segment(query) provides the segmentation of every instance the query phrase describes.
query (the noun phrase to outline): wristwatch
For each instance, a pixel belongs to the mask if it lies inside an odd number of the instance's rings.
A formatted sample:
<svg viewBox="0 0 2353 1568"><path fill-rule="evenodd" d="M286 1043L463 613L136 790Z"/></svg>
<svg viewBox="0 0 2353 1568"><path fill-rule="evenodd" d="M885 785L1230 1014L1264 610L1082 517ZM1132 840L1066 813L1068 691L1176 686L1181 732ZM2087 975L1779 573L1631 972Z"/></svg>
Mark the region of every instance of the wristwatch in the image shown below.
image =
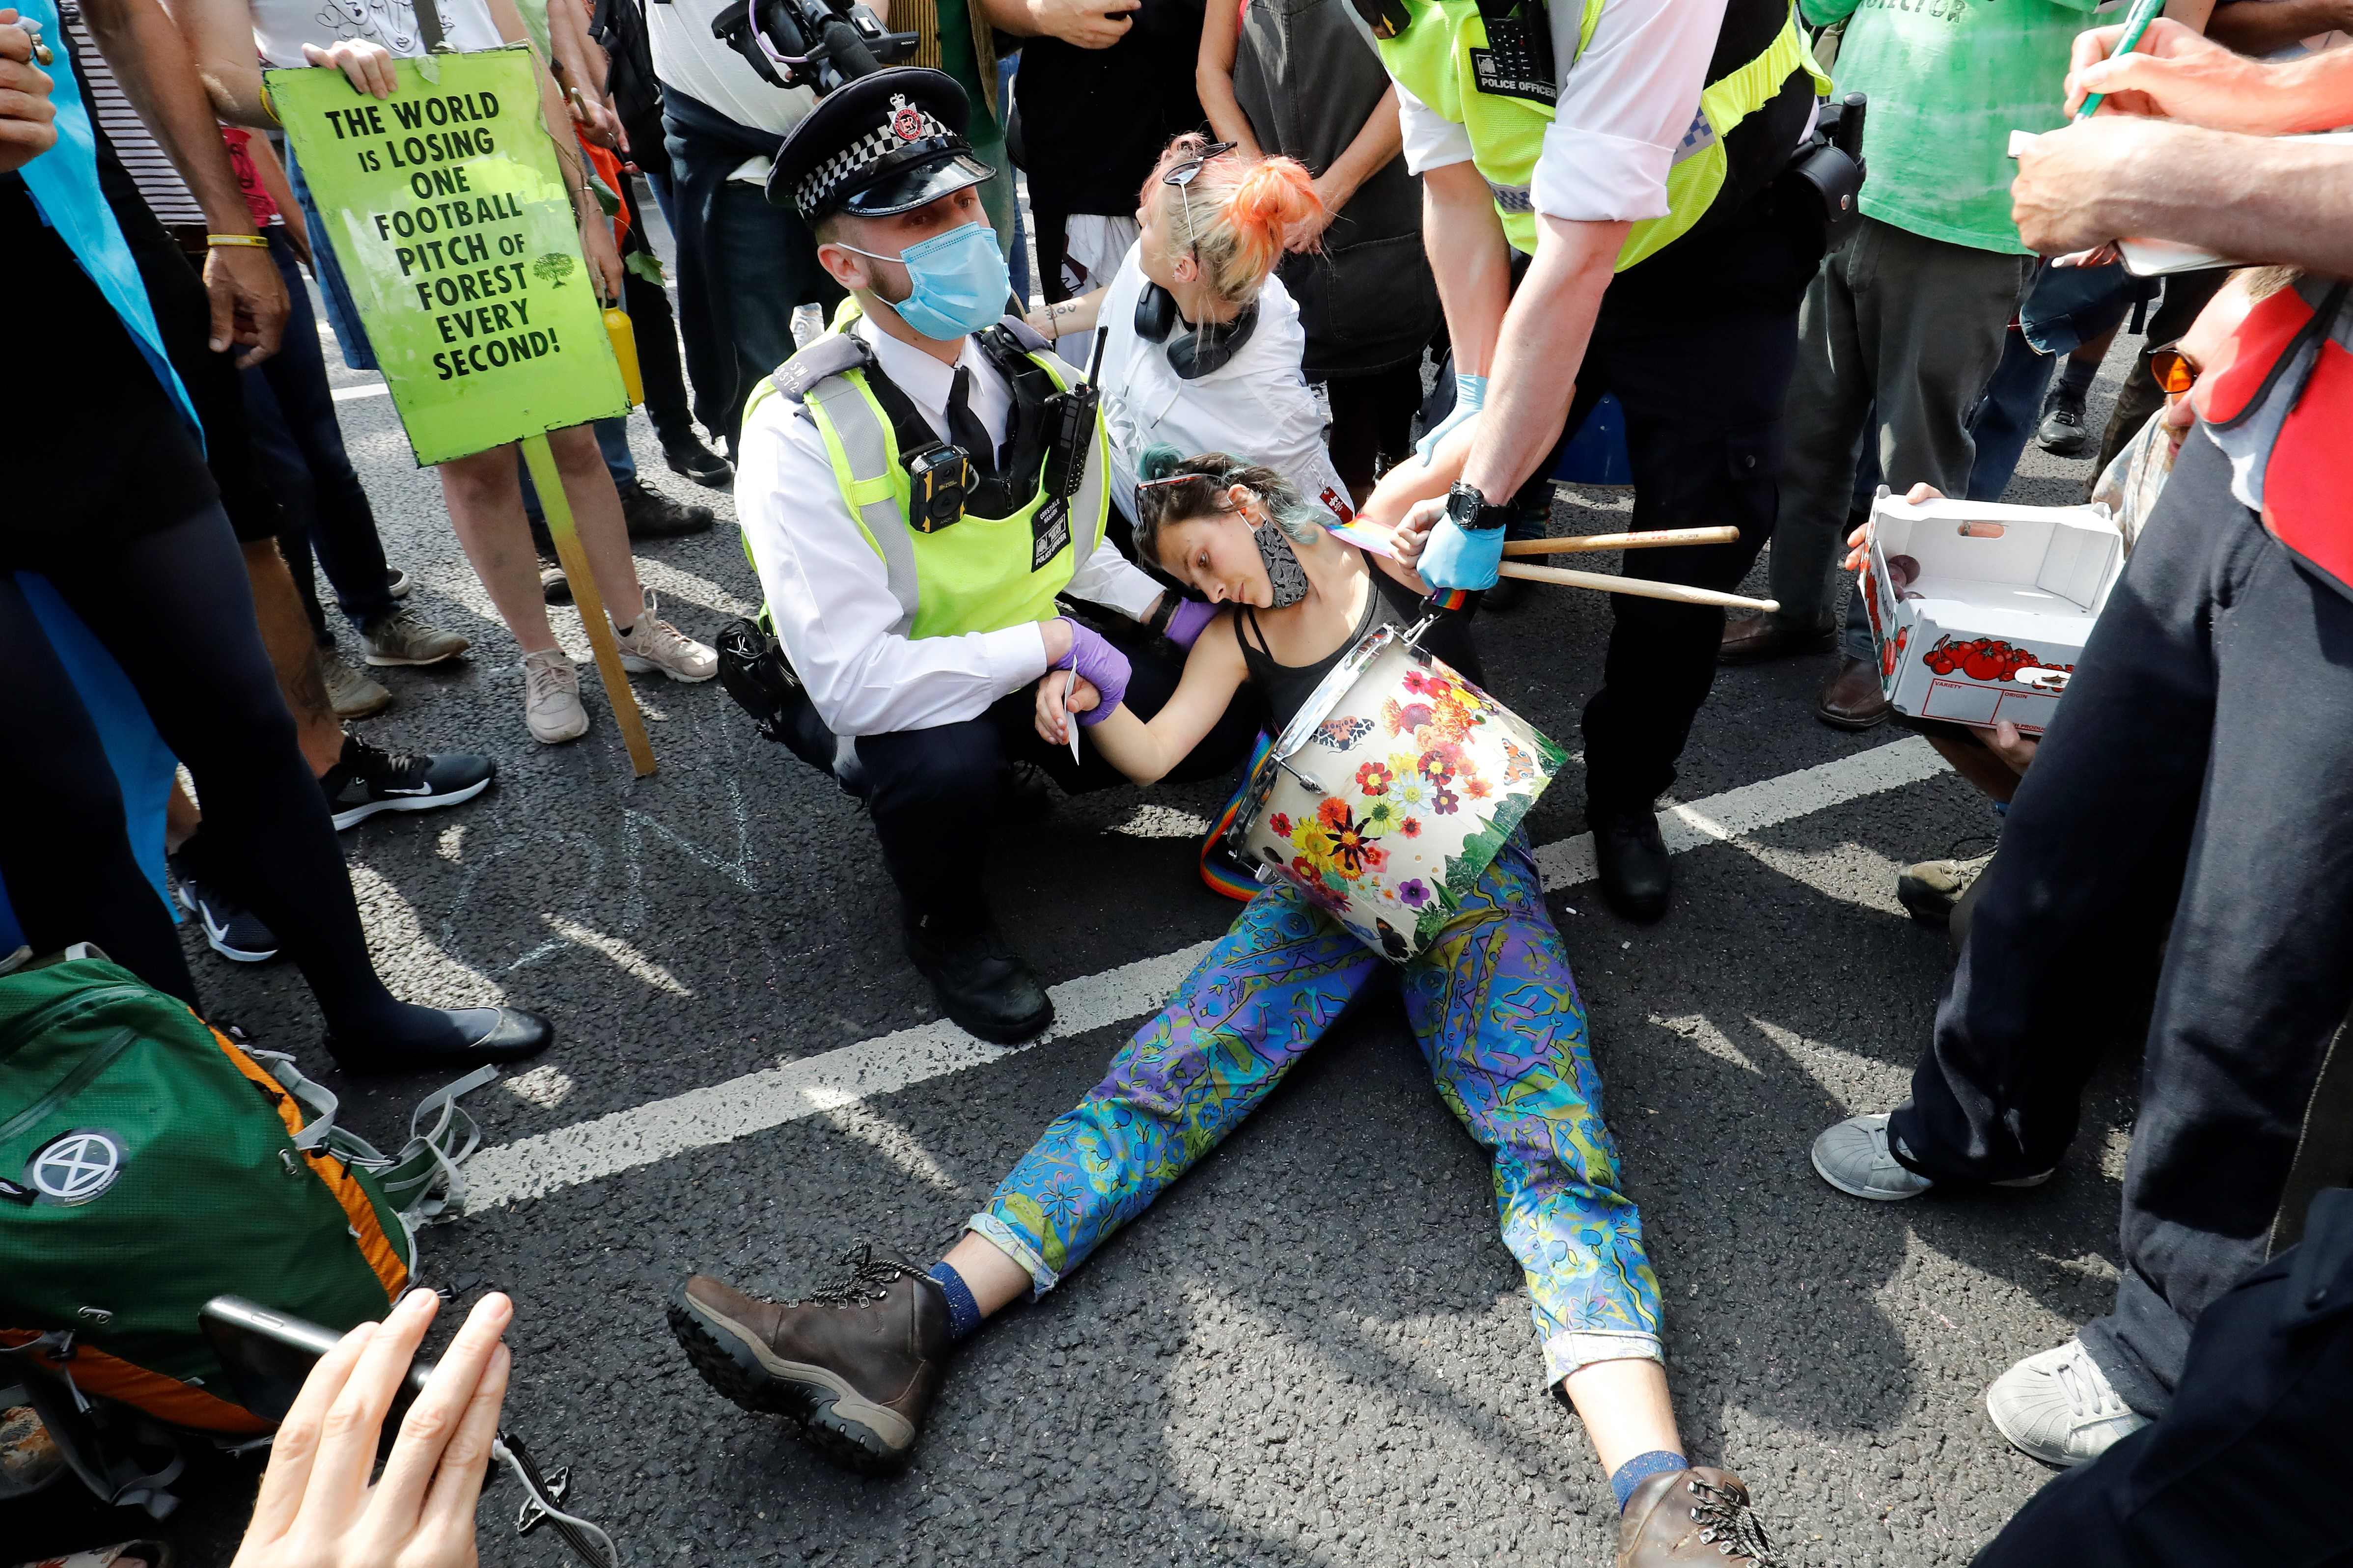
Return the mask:
<svg viewBox="0 0 2353 1568"><path fill-rule="evenodd" d="M1509 507L1490 503L1483 492L1472 486L1458 481L1449 489L1446 516L1464 531L1473 532L1491 531L1504 527L1510 516Z"/></svg>

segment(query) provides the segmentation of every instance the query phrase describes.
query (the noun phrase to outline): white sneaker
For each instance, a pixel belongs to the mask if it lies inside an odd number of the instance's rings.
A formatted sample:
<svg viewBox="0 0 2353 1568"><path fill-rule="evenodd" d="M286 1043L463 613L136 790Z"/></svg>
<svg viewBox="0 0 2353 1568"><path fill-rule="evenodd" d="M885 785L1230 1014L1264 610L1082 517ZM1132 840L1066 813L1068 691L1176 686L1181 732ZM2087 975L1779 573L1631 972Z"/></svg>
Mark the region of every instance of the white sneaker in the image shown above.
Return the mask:
<svg viewBox="0 0 2353 1568"><path fill-rule="evenodd" d="M627 635L615 628L623 668L633 674L658 671L680 681L697 682L711 679L716 673L718 661L715 650L686 637L658 616L658 599L649 591L638 618Z"/></svg>
<svg viewBox="0 0 2353 1568"><path fill-rule="evenodd" d="M2077 1338L2063 1345L2022 1360L1992 1384L1985 1394L1989 1414L2004 1436L2023 1453L2048 1465L2068 1468L2094 1459L2119 1440L2151 1423L2125 1403Z"/></svg>
<svg viewBox="0 0 2353 1568"><path fill-rule="evenodd" d="M526 682L526 719L533 737L543 744L554 744L576 739L586 732L589 720L581 700L577 671L569 658L560 648L527 654L522 664Z"/></svg>
<svg viewBox="0 0 2353 1568"><path fill-rule="evenodd" d="M1890 1114L1877 1113L1853 1117L1836 1124L1819 1135L1811 1148L1811 1164L1823 1180L1847 1194L1873 1201L1896 1202L1917 1196L1934 1185L1934 1180L1911 1170L1897 1161L1891 1148ZM2056 1170L2026 1177L1999 1181L1989 1184L2006 1188L2031 1188L2045 1184Z"/></svg>

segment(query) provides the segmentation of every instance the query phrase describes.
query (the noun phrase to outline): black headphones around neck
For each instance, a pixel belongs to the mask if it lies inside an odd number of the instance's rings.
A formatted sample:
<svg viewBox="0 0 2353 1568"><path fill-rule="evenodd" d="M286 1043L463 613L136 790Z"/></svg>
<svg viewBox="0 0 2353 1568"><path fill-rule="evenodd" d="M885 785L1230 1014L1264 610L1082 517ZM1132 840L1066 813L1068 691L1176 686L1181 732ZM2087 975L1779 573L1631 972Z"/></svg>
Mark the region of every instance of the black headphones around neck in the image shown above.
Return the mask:
<svg viewBox="0 0 2353 1568"><path fill-rule="evenodd" d="M1156 283L1147 282L1138 298L1132 326L1138 336L1164 345L1172 368L1180 380L1191 380L1213 373L1230 362L1252 336L1260 314L1255 299L1229 322L1183 323L1172 293ZM1187 330L1176 331L1181 322Z"/></svg>

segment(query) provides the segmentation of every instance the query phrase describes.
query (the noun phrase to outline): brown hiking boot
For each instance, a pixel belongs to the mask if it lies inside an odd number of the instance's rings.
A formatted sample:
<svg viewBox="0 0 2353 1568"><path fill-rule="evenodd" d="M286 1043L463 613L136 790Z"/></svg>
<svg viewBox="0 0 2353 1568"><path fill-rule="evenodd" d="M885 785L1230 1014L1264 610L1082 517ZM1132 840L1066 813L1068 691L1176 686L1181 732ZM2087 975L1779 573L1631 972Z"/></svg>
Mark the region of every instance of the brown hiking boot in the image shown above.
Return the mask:
<svg viewBox="0 0 2353 1568"><path fill-rule="evenodd" d="M1635 1489L1622 1512L1616 1568L1663 1568L1673 1563L1749 1564L1753 1568L1779 1568L1761 1525L1750 1510L1747 1490L1737 1476L1720 1468L1700 1467L1647 1477Z"/></svg>
<svg viewBox="0 0 2353 1568"><path fill-rule="evenodd" d="M851 1271L842 1284L816 1292L807 1302L779 1302L744 1293L708 1275L692 1275L667 1308L670 1325L693 1366L713 1388L744 1410L790 1416L826 1457L865 1474L889 1474L905 1468L943 1379L950 1346L948 1306L940 1286L914 1266L876 1256L863 1245L841 1259Z"/></svg>

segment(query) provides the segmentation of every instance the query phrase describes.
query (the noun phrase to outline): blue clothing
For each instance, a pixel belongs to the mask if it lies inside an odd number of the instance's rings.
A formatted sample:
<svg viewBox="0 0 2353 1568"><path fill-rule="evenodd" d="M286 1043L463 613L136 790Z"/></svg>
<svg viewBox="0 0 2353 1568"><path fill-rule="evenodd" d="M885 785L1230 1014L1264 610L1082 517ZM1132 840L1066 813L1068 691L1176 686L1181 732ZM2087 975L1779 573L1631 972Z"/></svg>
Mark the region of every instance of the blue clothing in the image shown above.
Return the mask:
<svg viewBox="0 0 2353 1568"><path fill-rule="evenodd" d="M126 327L164 384L171 392L191 433L202 443L202 431L192 403L165 355L159 329L130 249L98 184L95 136L77 77L70 68L51 71L56 145L23 166L20 174L44 221L60 237ZM62 40L65 35L53 0L16 0L19 16L40 24L43 35Z"/></svg>

